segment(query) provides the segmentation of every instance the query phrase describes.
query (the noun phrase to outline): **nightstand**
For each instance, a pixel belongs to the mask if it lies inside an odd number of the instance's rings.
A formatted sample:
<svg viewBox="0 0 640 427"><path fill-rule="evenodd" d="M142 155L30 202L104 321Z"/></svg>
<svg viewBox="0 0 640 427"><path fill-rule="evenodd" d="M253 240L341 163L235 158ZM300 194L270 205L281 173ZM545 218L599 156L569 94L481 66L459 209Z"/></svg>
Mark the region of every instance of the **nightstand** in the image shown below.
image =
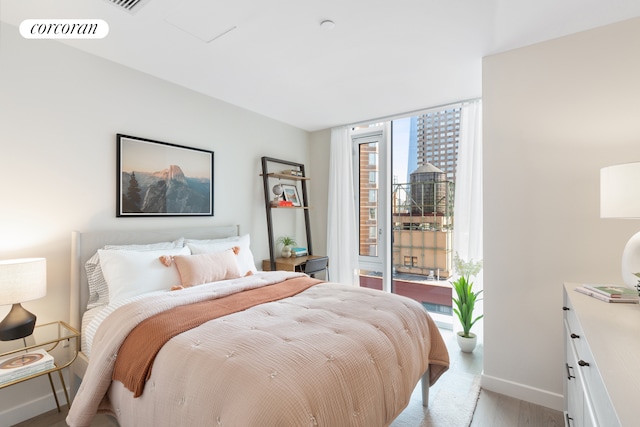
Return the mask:
<svg viewBox="0 0 640 427"><path fill-rule="evenodd" d="M36 326L32 335L20 339L9 341L0 341L0 360L23 354L32 351L44 349L47 353L53 357L53 367L40 371L26 374L10 381L0 384L0 389L47 374L59 413L61 410L51 374L57 371L66 397L68 407L70 407L68 392L63 377L62 370L72 364L78 355L79 347L79 332L63 321L58 321Z"/></svg>
<svg viewBox="0 0 640 427"><path fill-rule="evenodd" d="M304 266L308 260L312 259L325 258L321 256L308 255L306 256L292 257L288 258L284 258L280 257L275 259L276 265L276 270L304 272ZM270 260L263 260L262 265L264 271L270 271Z"/></svg>

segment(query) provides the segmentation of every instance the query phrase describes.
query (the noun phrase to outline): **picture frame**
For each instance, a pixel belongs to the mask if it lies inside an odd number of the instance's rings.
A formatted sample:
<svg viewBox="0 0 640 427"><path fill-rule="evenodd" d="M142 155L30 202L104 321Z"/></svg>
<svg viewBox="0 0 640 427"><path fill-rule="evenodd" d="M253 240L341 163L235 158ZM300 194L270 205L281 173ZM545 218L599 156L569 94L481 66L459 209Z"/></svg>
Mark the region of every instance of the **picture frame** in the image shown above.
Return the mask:
<svg viewBox="0 0 640 427"><path fill-rule="evenodd" d="M183 216L214 216L214 152L212 151L122 134L117 134L116 217L160 217Z"/></svg>
<svg viewBox="0 0 640 427"><path fill-rule="evenodd" d="M301 199L298 193L297 186L289 184L281 184L283 190L283 194L284 200L289 201L293 204L294 207L301 207L302 203Z"/></svg>

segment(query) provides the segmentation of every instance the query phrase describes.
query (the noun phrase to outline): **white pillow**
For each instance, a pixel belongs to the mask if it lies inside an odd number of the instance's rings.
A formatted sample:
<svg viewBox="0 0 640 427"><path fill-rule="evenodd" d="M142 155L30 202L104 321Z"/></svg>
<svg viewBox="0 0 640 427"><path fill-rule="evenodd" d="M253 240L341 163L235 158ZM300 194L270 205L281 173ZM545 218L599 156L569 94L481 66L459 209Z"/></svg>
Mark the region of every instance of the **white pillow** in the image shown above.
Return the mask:
<svg viewBox="0 0 640 427"><path fill-rule="evenodd" d="M105 280L100 265L97 251L85 264L85 269L87 276L89 291L89 297L87 310L98 306L109 304L109 298L108 287ZM180 248L184 247L184 239L180 238L174 241L145 244L115 245L105 245L102 249L118 250L145 251L152 250Z"/></svg>
<svg viewBox="0 0 640 427"><path fill-rule="evenodd" d="M189 249L185 248L169 249L150 251L98 250L101 268L109 289L109 303L114 303L145 293L160 290L170 290L172 286L180 285L181 281L177 268L173 265L169 268L163 265L159 258L164 255L190 255Z"/></svg>
<svg viewBox="0 0 640 427"><path fill-rule="evenodd" d="M185 242L193 254L215 253L224 251L235 246L241 247L237 259L241 274L241 276L245 276L250 270L253 274L257 272L253 255L250 249L250 237L248 234L238 237L232 237L223 239L207 240L200 240L186 239Z"/></svg>

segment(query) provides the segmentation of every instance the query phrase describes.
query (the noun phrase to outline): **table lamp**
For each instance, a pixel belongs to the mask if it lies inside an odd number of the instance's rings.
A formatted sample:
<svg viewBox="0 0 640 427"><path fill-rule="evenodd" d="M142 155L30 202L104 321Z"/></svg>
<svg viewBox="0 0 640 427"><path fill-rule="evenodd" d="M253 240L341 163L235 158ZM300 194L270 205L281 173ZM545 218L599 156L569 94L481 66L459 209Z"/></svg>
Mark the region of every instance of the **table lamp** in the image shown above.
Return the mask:
<svg viewBox="0 0 640 427"><path fill-rule="evenodd" d="M46 258L29 258L27 259L20 259L0 261L0 305L12 304L11 310L0 324L0 341L7 341L22 338L32 334L36 320L36 316L23 308L20 303L40 298L46 296Z"/></svg>
<svg viewBox="0 0 640 427"><path fill-rule="evenodd" d="M600 218L640 218L640 162L634 162L606 167L601 169L600 180L600 199L601 203L600 210ZM629 239L623 251L622 260L622 275L624 283L629 287L637 288L639 278L634 273L640 273L640 231Z"/></svg>

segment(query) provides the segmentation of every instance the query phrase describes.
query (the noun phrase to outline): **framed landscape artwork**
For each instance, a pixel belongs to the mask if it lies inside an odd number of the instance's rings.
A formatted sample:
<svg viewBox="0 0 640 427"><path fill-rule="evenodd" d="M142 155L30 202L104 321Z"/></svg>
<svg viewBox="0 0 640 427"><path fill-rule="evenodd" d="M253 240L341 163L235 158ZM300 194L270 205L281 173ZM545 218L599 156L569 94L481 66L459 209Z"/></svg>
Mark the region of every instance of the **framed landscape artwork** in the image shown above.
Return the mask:
<svg viewBox="0 0 640 427"><path fill-rule="evenodd" d="M298 207L302 206L301 200L298 193L296 185L284 184L280 184L283 189L283 196L285 200L292 202L293 206Z"/></svg>
<svg viewBox="0 0 640 427"><path fill-rule="evenodd" d="M120 134L117 134L117 188L116 217L185 216L213 216L213 184L214 152L163 142Z"/></svg>

